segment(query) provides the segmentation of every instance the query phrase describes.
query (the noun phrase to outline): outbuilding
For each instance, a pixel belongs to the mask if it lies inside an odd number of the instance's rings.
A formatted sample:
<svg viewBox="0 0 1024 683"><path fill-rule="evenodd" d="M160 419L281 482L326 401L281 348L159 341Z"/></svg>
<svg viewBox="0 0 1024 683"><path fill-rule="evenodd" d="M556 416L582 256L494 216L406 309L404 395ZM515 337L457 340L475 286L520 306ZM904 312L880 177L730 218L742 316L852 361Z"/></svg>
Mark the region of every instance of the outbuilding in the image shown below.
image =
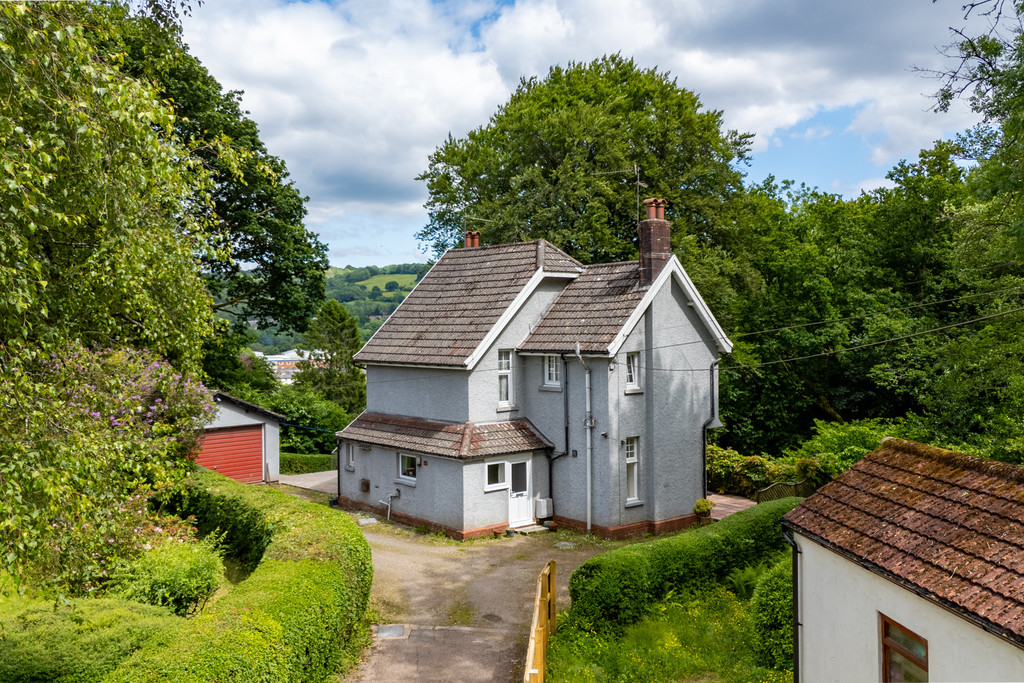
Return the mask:
<svg viewBox="0 0 1024 683"><path fill-rule="evenodd" d="M279 444L279 423L285 420L285 416L219 391L214 394L217 411L215 420L206 429L201 441L201 449L196 459L198 464L243 483L270 482L279 480L280 457Z"/></svg>
<svg viewBox="0 0 1024 683"><path fill-rule="evenodd" d="M1024 681L1024 468L889 437L881 446L787 514L783 522L795 542L794 583L796 681Z"/></svg>

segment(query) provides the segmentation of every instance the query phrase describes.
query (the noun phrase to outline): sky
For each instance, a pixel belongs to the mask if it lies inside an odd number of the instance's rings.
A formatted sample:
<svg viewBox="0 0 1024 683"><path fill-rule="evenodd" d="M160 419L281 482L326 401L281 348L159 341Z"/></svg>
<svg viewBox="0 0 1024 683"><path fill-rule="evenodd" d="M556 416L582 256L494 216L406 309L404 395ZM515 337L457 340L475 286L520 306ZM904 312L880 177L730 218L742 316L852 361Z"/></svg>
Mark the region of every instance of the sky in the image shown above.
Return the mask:
<svg viewBox="0 0 1024 683"><path fill-rule="evenodd" d="M949 66L938 50L951 42L950 28L983 28L984 17L964 18L960 0L862 0L858 2L811 0L373 0L287 2L283 0L208 0L184 20L184 38L190 49L226 89L245 91L242 100L270 153L284 159L297 188L309 198L307 224L328 245L330 264L358 266L427 261L427 257L414 235L427 222L425 184L415 178L427 168L428 156L451 135L457 138L484 124L524 78L544 76L552 65L591 61L613 52L634 59L638 66L667 72L681 87L697 92L705 109L722 111L726 128L755 134L750 165L741 167L751 185L771 175L850 197L885 184L885 174L896 163L978 122L963 102L943 114L933 112L931 96L940 83L921 72Z"/></svg>

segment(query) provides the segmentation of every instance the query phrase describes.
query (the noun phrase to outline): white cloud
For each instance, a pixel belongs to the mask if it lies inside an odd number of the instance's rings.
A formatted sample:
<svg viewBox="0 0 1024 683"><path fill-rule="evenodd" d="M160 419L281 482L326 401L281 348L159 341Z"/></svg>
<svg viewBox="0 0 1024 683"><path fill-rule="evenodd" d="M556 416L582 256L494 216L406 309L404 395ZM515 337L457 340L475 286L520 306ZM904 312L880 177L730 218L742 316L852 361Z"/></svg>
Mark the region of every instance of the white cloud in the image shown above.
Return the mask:
<svg viewBox="0 0 1024 683"><path fill-rule="evenodd" d="M932 114L927 96L938 84L921 78L909 68L942 66L934 46L949 42L947 26L961 26L959 3L894 3L889 0L863 0L859 3L823 3L816 0L704 0L673 4L654 0L523 0L510 4L489 0L434 2L422 0L307 2L221 0L198 7L184 29L193 52L227 88L245 89L244 104L258 124L269 151L285 159L299 189L311 197L309 222L340 256L361 251L380 256L380 265L417 251L411 234L424 224L425 188L414 179L449 133L459 136L486 122L523 76L543 76L551 65L592 60L613 51L635 59L640 66L670 72L680 86L697 91L706 108L722 110L727 127L756 133L753 153L784 150L796 127L820 113L851 107L859 112L851 127L831 134L859 137L870 151L870 162L883 167L972 122L964 106L945 116ZM823 127L803 130L804 138L825 134Z"/></svg>

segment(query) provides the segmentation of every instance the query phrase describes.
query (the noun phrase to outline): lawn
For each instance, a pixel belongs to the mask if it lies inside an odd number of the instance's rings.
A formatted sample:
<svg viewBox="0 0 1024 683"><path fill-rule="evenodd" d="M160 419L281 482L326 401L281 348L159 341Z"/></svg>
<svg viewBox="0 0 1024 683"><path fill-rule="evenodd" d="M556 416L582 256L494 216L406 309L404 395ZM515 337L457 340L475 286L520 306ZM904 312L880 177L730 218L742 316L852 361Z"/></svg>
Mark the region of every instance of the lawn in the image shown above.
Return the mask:
<svg viewBox="0 0 1024 683"><path fill-rule="evenodd" d="M763 667L756 660L754 653L755 633L749 603L739 598L722 586L715 586L704 591L685 596L671 596L653 608L647 618L627 628L619 638L609 633L601 633L566 618L549 644L549 681L640 681L654 683L685 681L716 683L792 683L792 673Z"/></svg>

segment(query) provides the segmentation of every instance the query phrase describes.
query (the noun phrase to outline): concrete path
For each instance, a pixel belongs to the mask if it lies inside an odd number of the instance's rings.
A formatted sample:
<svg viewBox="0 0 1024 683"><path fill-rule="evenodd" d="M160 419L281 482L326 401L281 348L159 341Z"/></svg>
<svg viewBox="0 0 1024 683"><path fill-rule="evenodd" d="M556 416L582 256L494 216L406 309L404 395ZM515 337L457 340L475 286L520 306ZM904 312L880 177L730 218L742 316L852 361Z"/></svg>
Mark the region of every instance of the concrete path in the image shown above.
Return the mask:
<svg viewBox="0 0 1024 683"><path fill-rule="evenodd" d="M334 496L338 494L338 470L330 470L321 472L301 474L297 475L280 475L279 482L286 485L328 493Z"/></svg>

